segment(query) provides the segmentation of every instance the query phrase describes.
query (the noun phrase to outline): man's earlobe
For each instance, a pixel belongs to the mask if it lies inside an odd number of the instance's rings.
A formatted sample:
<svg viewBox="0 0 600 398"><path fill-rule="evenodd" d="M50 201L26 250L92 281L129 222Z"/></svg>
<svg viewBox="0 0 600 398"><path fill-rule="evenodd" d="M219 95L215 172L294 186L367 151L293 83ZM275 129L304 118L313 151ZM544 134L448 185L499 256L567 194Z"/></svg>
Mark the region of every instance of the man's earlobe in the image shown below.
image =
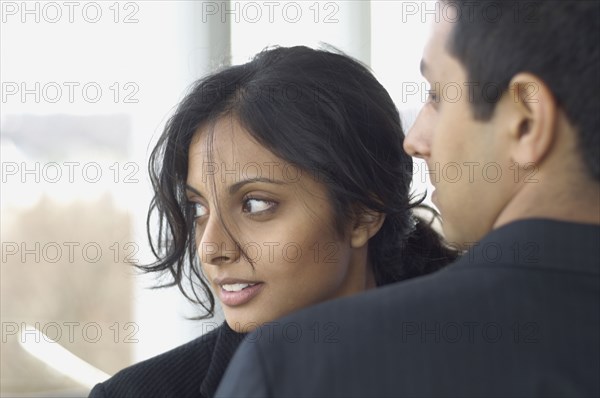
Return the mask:
<svg viewBox="0 0 600 398"><path fill-rule="evenodd" d="M351 234L351 246L354 248L359 248L367 244L368 240L378 232L385 220L385 215L382 213L371 211L363 211L356 219Z"/></svg>
<svg viewBox="0 0 600 398"><path fill-rule="evenodd" d="M549 152L555 139L557 108L555 99L545 82L533 74L527 73L521 73L514 76L510 83L511 97L512 104L510 105L515 116L511 125L512 158L519 164L539 164Z"/></svg>

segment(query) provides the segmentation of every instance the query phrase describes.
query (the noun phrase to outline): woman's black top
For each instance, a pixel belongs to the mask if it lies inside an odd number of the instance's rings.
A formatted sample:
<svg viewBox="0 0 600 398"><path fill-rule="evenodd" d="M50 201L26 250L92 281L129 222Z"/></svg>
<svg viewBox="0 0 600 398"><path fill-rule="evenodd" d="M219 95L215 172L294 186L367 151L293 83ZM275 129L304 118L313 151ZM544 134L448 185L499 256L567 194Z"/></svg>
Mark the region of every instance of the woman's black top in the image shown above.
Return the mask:
<svg viewBox="0 0 600 398"><path fill-rule="evenodd" d="M190 397L213 397L228 364L245 334L235 332L224 322L221 326L198 338L164 353L121 370L108 380L95 386L90 393L89 398L114 397L175 397L179 398Z"/></svg>

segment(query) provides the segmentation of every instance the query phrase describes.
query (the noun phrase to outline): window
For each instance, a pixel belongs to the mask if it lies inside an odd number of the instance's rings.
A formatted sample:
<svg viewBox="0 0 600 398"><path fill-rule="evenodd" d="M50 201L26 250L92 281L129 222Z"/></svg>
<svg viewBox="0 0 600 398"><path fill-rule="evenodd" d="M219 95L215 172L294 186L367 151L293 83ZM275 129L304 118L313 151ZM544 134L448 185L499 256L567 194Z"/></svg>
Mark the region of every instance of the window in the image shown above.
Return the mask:
<svg viewBox="0 0 600 398"><path fill-rule="evenodd" d="M408 1L350 1L214 1L149 1L1 2L0 50L2 179L1 222L1 312L2 336L0 361L1 395L85 395L94 383L128 365L157 354L206 332L220 323L220 318L205 322L185 320L196 313L176 289L147 290L157 282L154 276L141 276L127 263L152 261L145 236L145 218L151 194L146 168L148 155L171 112L193 81L224 63L242 63L268 45L332 45L368 64L391 94L408 124L420 106L418 65L425 36L424 22L415 17L401 23ZM415 189L421 193L426 185L416 180Z"/></svg>

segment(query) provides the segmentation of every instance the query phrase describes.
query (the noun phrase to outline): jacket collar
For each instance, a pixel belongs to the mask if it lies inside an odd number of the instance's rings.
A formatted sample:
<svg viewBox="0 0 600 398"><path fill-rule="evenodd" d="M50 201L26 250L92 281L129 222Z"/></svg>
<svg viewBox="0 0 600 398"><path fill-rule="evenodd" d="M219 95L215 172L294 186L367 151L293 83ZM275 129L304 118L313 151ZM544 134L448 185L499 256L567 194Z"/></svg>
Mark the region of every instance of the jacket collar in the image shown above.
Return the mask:
<svg viewBox="0 0 600 398"><path fill-rule="evenodd" d="M214 346L211 359L205 376L200 387L201 396L206 397L213 397L226 369L238 346L246 335L246 333L237 333L228 326L227 322L224 322L219 328L216 340Z"/></svg>
<svg viewBox="0 0 600 398"><path fill-rule="evenodd" d="M587 224L545 219L527 219L513 222L493 230L461 256L460 260L449 268L469 266L523 266L533 268L548 269L595 274L600 273L600 225Z"/></svg>

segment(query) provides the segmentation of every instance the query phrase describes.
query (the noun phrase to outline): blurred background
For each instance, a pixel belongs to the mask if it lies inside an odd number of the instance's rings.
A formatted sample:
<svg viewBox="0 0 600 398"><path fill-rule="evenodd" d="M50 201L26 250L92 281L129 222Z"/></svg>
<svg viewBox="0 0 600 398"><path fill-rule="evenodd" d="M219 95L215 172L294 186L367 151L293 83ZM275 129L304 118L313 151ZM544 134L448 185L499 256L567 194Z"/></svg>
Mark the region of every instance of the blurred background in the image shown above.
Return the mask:
<svg viewBox="0 0 600 398"><path fill-rule="evenodd" d="M0 195L1 226L0 313L2 332L0 363L0 395L8 397L33 396L86 396L91 386L126 366L155 355L190 340L220 324L222 317L203 322L186 320L197 313L176 288L152 290L157 277L139 275L130 263L151 261L144 223L151 195L146 160L168 117L193 81L224 65L243 63L268 45L334 46L368 64L395 100L407 129L424 101L427 88L419 73L419 63L429 24L436 14L435 2L389 1L103 1L93 2L1 1L0 54L1 107L0 118L2 179ZM421 193L428 187L423 163L415 163L414 190Z"/></svg>

